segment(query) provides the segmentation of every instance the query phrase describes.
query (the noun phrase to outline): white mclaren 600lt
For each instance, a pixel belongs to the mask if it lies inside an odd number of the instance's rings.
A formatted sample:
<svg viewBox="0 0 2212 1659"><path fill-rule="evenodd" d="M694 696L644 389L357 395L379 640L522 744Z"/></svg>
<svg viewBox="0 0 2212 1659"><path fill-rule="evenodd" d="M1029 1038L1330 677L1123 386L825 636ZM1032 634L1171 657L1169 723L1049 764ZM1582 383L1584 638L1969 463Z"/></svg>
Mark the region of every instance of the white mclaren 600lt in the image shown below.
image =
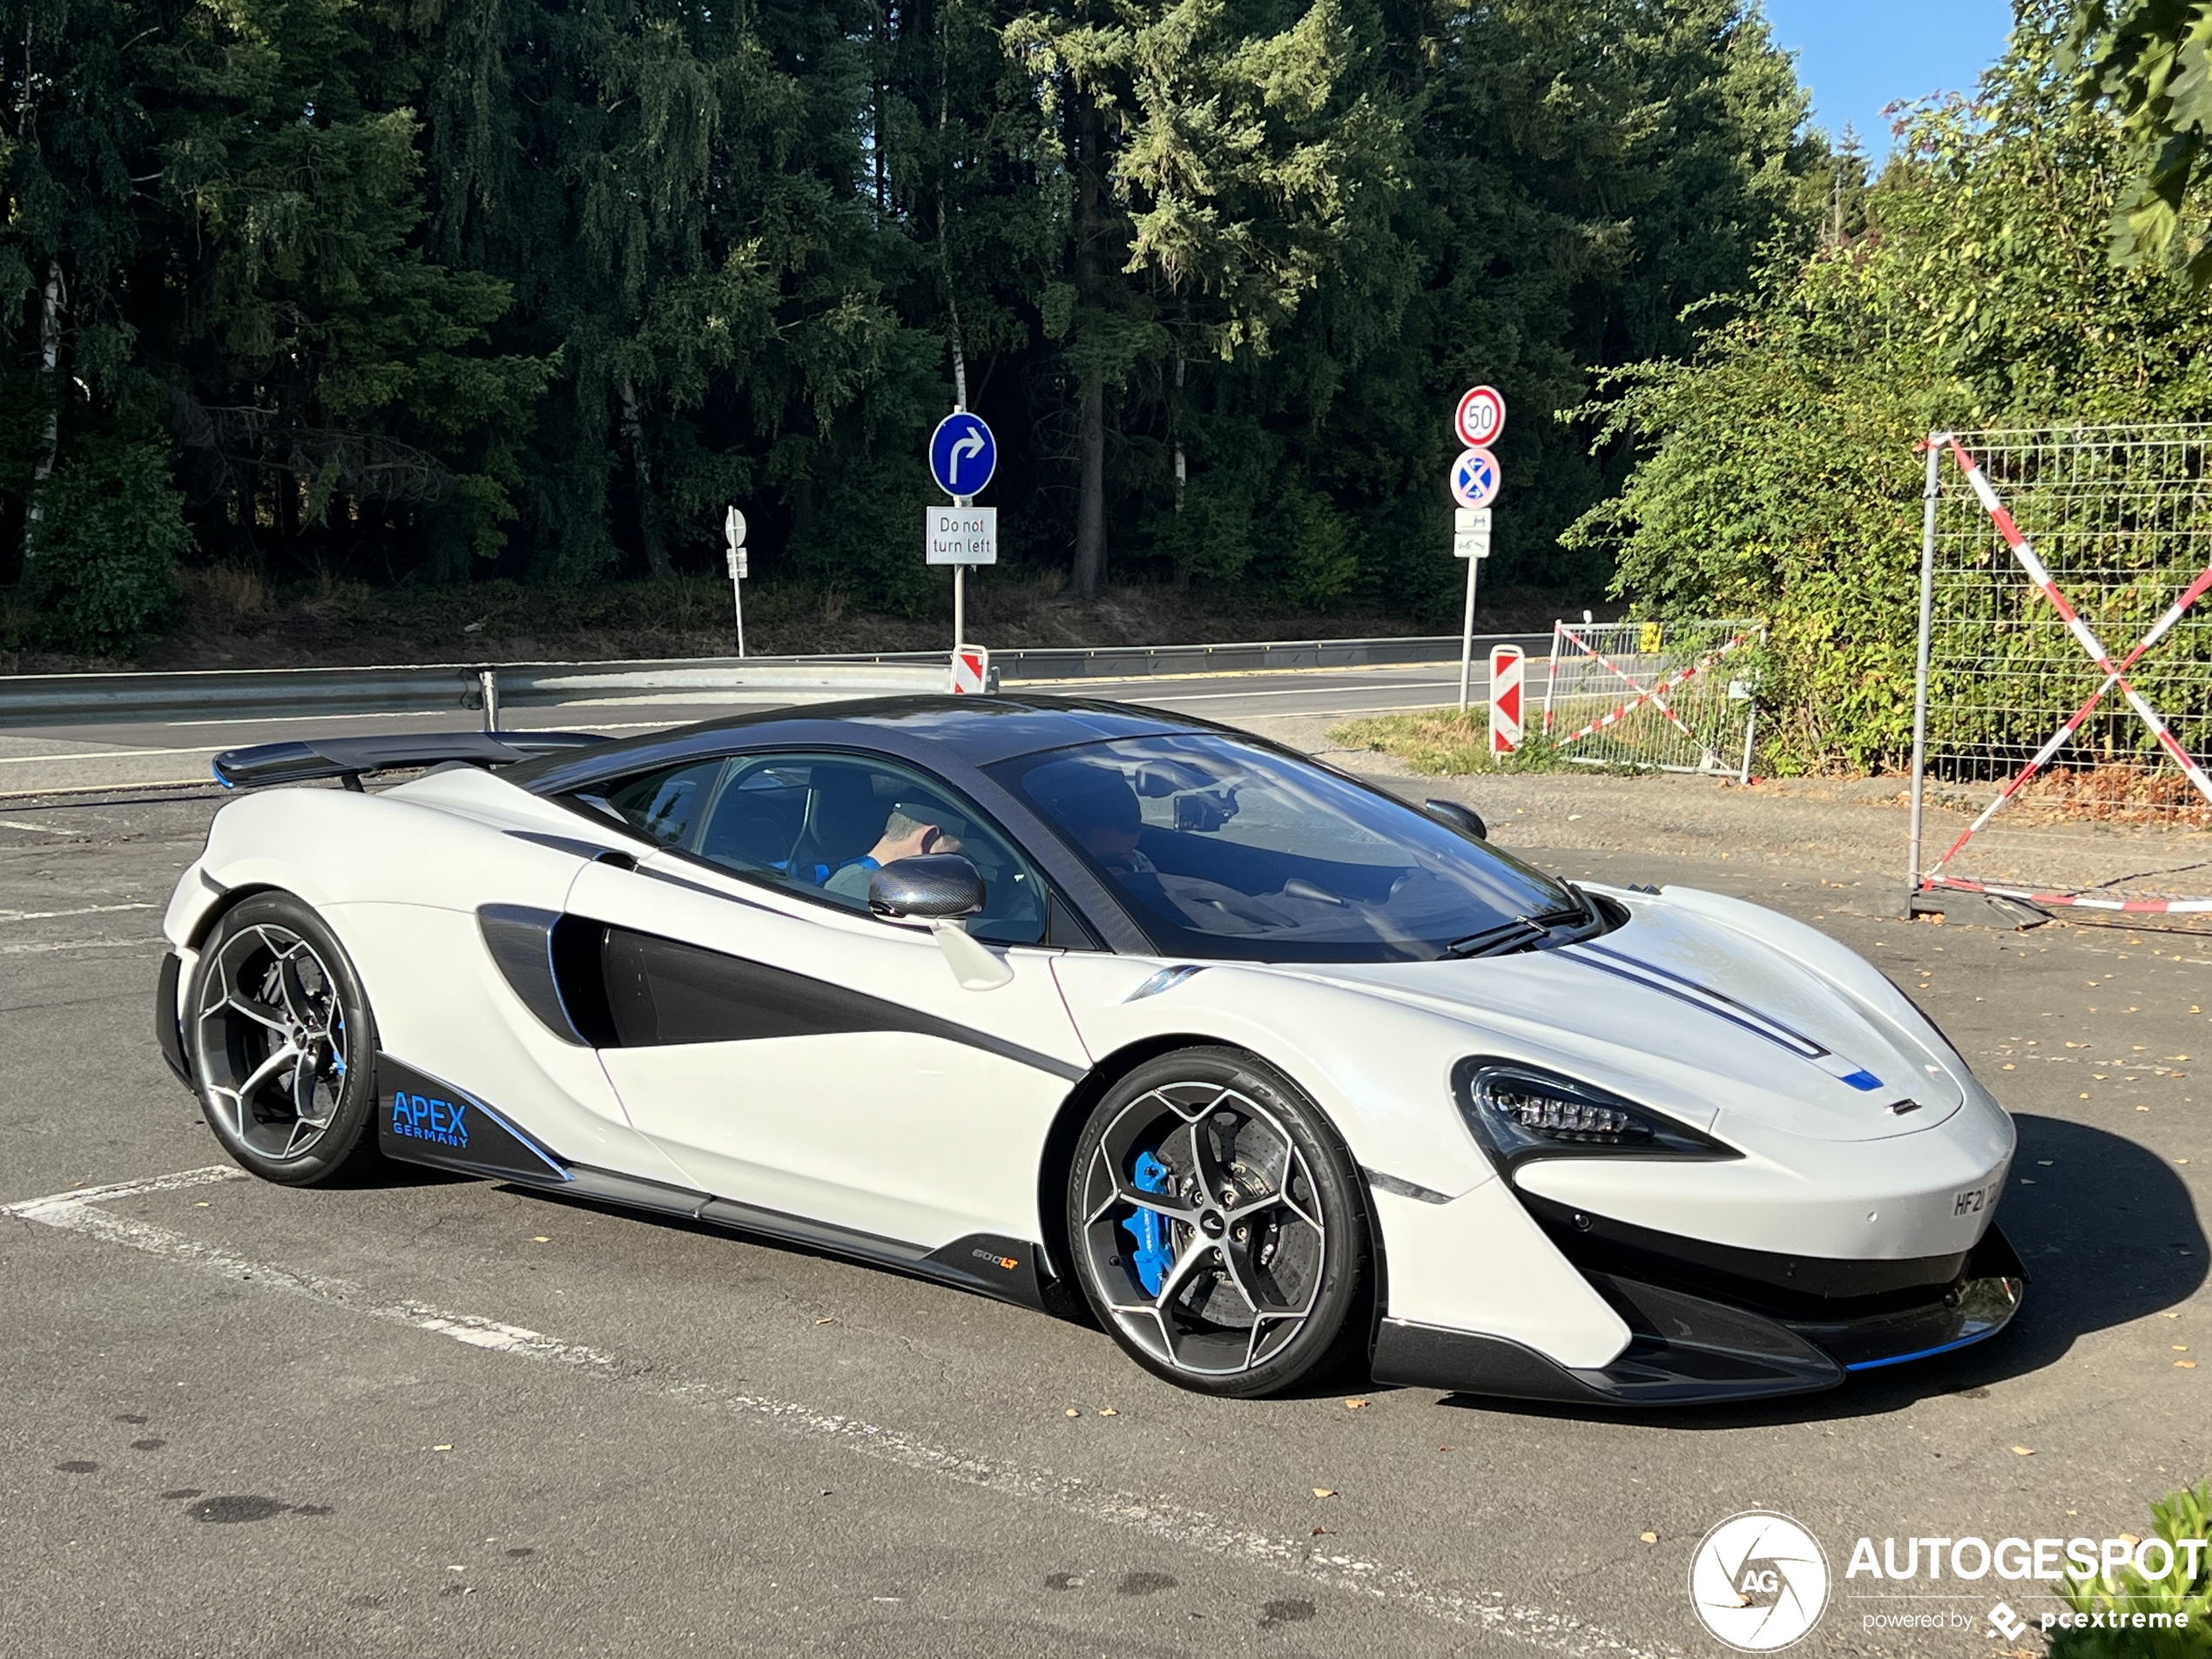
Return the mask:
<svg viewBox="0 0 2212 1659"><path fill-rule="evenodd" d="M1988 1339L2012 1318L2026 1275L1993 1219L2016 1143L2012 1122L1937 1027L1877 969L1815 929L1700 890L1577 887L1499 851L1464 806L1415 806L1301 756L1217 725L1106 703L1000 696L904 698L779 710L617 741L534 732L275 744L221 756L217 775L236 788L167 908L157 1035L230 1157L269 1181L307 1186L380 1156L730 1227L1099 1323L1139 1366L1194 1391L1256 1397L1351 1366L1384 1381L1598 1406L1709 1403L1810 1392ZM367 793L361 775L403 768L421 775Z"/></svg>

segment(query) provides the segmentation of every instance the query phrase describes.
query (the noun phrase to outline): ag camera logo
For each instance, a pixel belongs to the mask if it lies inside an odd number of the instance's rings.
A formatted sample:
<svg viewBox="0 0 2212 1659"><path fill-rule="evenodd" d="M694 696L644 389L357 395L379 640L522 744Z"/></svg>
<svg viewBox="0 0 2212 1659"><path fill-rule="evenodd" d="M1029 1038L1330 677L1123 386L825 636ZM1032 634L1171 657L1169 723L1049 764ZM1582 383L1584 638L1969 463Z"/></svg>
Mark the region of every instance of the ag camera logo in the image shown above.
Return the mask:
<svg viewBox="0 0 2212 1659"><path fill-rule="evenodd" d="M1806 1635L1823 1616L1830 1595L1830 1572L1824 1554L1810 1533L1789 1517L1772 1512L1748 1511L1728 1518L1708 1532L1692 1557L1689 1580L1689 1600L1701 1623L1714 1638L1739 1651L1764 1654L1788 1648Z"/></svg>

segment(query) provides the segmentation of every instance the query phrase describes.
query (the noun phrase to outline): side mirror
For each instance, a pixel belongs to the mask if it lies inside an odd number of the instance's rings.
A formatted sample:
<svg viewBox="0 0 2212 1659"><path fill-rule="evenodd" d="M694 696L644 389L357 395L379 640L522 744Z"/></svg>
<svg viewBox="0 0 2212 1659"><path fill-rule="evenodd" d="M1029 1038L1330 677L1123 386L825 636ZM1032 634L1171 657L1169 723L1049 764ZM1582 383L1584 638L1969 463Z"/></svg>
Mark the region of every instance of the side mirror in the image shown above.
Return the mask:
<svg viewBox="0 0 2212 1659"><path fill-rule="evenodd" d="M890 919L927 921L947 963L962 988L987 992L1011 981L1015 972L1007 961L967 934L959 919L980 913L986 900L986 885L975 865L963 854L921 854L894 861L874 871L870 880L869 907L873 913Z"/></svg>
<svg viewBox="0 0 2212 1659"><path fill-rule="evenodd" d="M1433 818L1475 840L1487 841L1487 833L1484 820L1471 808L1457 801L1432 798L1425 802L1423 810Z"/></svg>
<svg viewBox="0 0 2212 1659"><path fill-rule="evenodd" d="M960 853L925 854L898 860L874 871L870 879L868 905L873 914L892 918L936 921L964 917L980 913L986 900L986 884L974 862Z"/></svg>

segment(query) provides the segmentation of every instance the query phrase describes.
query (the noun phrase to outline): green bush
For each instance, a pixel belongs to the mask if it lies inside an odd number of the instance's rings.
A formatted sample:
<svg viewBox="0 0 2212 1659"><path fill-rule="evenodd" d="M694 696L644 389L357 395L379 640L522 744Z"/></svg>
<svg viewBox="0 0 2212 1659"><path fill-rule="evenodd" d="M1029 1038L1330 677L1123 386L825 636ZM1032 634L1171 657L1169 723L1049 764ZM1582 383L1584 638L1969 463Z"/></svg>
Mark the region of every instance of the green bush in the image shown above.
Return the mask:
<svg viewBox="0 0 2212 1659"><path fill-rule="evenodd" d="M2212 417L2212 309L2155 268L2115 269L2106 254L2107 226L2126 174L2111 122L2076 106L2051 57L2063 13L2056 0L2027 0L2007 56L1985 79L1978 100L1924 105L1906 123L1891 164L1865 199L1865 233L1837 237L1807 259L1779 261L1750 312L1710 330L1694 363L1648 363L1622 374L1604 434L1634 436L1642 451L1622 496L1584 516L1568 539L1616 556L1616 593L1650 616L1762 616L1770 623L1762 738L1777 771L1895 768L1910 754L1924 471L1914 444L1933 428L2070 428ZM2039 673L2041 659L2076 667L2041 602L2017 583L2018 612L1993 645L2007 675ZM2048 733L2035 711L2060 705L2049 675L2007 680L1998 707L2023 718L1974 737L2033 744ZM2095 624L2131 643L2174 594L2148 581ZM2013 509L2031 523L2038 503L2020 498ZM1961 487L1947 461L1945 489Z"/></svg>
<svg viewBox="0 0 2212 1659"><path fill-rule="evenodd" d="M168 446L158 440L93 435L68 450L37 497L41 516L22 581L20 597L31 610L30 634L35 642L57 651L125 657L162 631L174 613L179 597L176 559L192 545L179 494L171 482Z"/></svg>
<svg viewBox="0 0 2212 1659"><path fill-rule="evenodd" d="M43 646L104 657L126 657L162 631L177 610L177 559L193 542L184 524L184 503L168 470L168 446L158 439L94 435L66 452L37 497L41 520L22 579L22 597L31 608L31 637Z"/></svg>
<svg viewBox="0 0 2212 1659"><path fill-rule="evenodd" d="M2054 1631L2049 1659L2204 1659L2212 1649L2212 1551L2199 1552L2195 1575L2187 1575L2181 1543L2183 1539L2212 1540L2212 1480L2174 1493L2152 1507L2155 1535L2174 1550L2175 1569L2157 1581L2146 1580L2131 1567L2093 1579L2066 1579L2059 1593L2078 1614L2187 1615L2186 1628L2164 1629L2075 1629Z"/></svg>

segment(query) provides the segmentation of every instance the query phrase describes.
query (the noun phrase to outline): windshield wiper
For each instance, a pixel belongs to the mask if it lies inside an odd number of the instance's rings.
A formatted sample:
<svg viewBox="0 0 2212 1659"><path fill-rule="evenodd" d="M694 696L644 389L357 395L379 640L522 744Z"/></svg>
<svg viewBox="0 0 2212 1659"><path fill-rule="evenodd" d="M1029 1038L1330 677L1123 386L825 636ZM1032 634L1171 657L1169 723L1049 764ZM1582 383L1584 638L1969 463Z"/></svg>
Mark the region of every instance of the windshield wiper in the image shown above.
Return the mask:
<svg viewBox="0 0 2212 1659"><path fill-rule="evenodd" d="M1588 922L1595 913L1585 902L1519 918L1455 940L1444 948L1448 955L1462 958L1487 956L1533 947L1548 938L1554 927L1570 922Z"/></svg>
<svg viewBox="0 0 2212 1659"><path fill-rule="evenodd" d="M1446 954L1457 957L1473 957L1497 954L1501 948L1514 948L1544 935L1546 929L1536 919L1524 917L1484 929L1451 942L1445 947Z"/></svg>

